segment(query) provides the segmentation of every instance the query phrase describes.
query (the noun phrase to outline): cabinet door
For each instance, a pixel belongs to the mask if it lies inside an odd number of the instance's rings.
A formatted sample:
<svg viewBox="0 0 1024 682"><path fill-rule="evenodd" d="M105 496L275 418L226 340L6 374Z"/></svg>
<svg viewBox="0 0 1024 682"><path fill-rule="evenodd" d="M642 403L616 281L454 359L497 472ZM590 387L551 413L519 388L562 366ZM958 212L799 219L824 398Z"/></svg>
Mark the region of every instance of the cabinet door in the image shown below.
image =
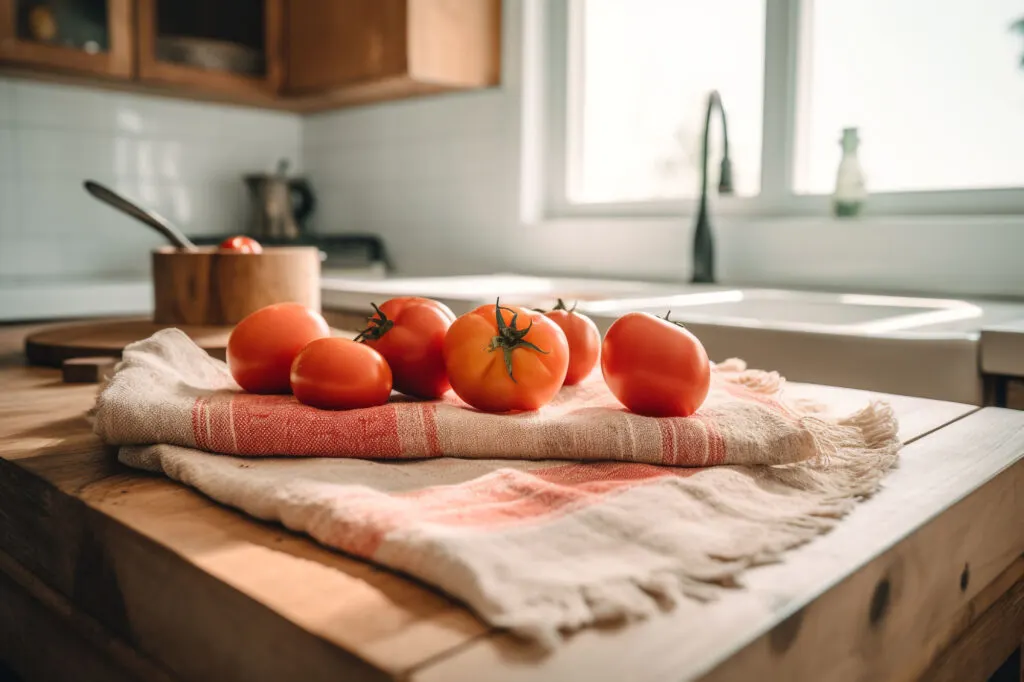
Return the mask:
<svg viewBox="0 0 1024 682"><path fill-rule="evenodd" d="M0 0L0 62L27 66L129 79L132 75L133 25L131 0Z"/></svg>
<svg viewBox="0 0 1024 682"><path fill-rule="evenodd" d="M407 0L291 0L288 9L288 91L298 94L316 92L366 82L386 79L406 73L408 61Z"/></svg>
<svg viewBox="0 0 1024 682"><path fill-rule="evenodd" d="M282 50L283 0L138 0L138 67L140 81L183 87L223 95L230 98L270 98L278 91L283 75Z"/></svg>

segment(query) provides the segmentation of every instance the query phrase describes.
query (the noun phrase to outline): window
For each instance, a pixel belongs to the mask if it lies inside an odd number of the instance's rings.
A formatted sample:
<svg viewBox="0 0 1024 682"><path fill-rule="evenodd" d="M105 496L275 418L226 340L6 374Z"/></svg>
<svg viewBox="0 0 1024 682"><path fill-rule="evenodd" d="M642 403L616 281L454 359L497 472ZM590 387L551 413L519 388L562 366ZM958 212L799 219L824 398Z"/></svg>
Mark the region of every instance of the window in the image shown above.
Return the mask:
<svg viewBox="0 0 1024 682"><path fill-rule="evenodd" d="M736 193L746 196L759 194L763 90L764 0L726 0L719 2L694 2L666 0L584 0L582 13L579 117L570 129L578 136L578 173L570 177L569 196L572 201L616 201L697 196L705 99L710 90L719 89L729 112L730 154L736 168ZM712 147L717 158L721 147Z"/></svg>
<svg viewBox="0 0 1024 682"><path fill-rule="evenodd" d="M551 142L558 147L549 181L549 203L554 212L599 212L609 208L644 211L677 211L697 198L701 141L708 92L719 90L726 111L736 198L720 200L717 210L773 214L820 212L835 183L843 127L857 126L862 143L860 157L872 198L868 207L896 213L963 212L1021 212L1024 204L1024 41L1013 25L1024 17L1020 0L722 0L698 3L680 0L569 0L549 3L553 68ZM715 186L721 140L716 119L712 122L709 185Z"/></svg>

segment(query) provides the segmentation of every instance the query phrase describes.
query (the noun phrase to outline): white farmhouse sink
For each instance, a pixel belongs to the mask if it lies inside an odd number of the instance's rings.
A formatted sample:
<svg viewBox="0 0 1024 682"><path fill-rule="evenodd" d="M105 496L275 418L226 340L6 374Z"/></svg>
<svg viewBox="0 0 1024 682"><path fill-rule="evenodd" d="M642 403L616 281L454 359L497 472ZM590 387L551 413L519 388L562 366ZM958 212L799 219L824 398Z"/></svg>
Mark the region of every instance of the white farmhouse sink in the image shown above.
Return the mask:
<svg viewBox="0 0 1024 682"><path fill-rule="evenodd" d="M395 295L421 295L445 301L458 315L500 296L503 303L549 308L558 296L592 316L602 332L622 313L645 310L662 316L671 309L671 319L681 321L702 340L713 360L739 356L755 367L776 370L793 381L827 384L977 404L983 399L978 343L981 326L1024 317L1024 305L929 298L830 293L628 281L536 277L513 275L489 275L465 277L399 278L372 281L335 278L323 279L323 304L326 309L370 312L370 301L380 302Z"/></svg>
<svg viewBox="0 0 1024 682"><path fill-rule="evenodd" d="M675 320L761 327L788 328L807 331L843 331L849 333L872 334L917 329L923 327L980 318L984 311L980 306L960 300L755 289L727 289L651 297L580 302L579 308L592 313L620 313L627 310L644 310L664 314L671 309Z"/></svg>
<svg viewBox="0 0 1024 682"><path fill-rule="evenodd" d="M751 366L778 371L791 380L979 404L982 399L982 382L978 364L978 335L985 308L970 302L955 300L750 289L732 289L636 299L581 302L579 308L591 315L603 330L625 311L640 310L664 316L671 309L671 319L682 322L703 341L713 360L741 357Z"/></svg>

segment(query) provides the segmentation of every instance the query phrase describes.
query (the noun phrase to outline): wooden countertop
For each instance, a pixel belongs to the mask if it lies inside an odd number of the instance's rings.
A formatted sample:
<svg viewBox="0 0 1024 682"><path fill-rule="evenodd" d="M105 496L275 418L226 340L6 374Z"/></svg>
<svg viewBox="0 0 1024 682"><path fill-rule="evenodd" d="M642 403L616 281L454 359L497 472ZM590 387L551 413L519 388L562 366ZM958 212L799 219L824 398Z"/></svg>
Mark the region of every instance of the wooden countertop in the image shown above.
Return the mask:
<svg viewBox="0 0 1024 682"><path fill-rule="evenodd" d="M124 468L91 432L86 417L97 387L63 385L57 370L24 367L18 349L26 327L0 328L0 499L0 657L30 678L203 680L370 679L460 680L543 679L910 679L926 674L943 678L977 664L979 645L990 659L1018 645L1024 623L1024 529L1024 413L892 396L906 443L899 468L886 479L884 490L862 504L834 531L788 554L784 562L748 571L742 588L711 604L688 603L643 622L587 630L572 637L553 654L543 654L483 624L459 604L417 582L322 547L279 526L255 521L166 479ZM793 390L856 404L867 396L860 391L800 385Z"/></svg>

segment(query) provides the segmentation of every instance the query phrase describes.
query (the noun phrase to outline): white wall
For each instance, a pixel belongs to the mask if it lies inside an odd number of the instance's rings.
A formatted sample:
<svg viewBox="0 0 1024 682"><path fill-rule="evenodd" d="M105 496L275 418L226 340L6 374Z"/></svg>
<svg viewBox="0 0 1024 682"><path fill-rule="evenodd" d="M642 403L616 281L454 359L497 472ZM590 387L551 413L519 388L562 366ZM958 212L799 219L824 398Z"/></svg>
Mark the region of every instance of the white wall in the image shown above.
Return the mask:
<svg viewBox="0 0 1024 682"><path fill-rule="evenodd" d="M23 278L91 278L116 274L142 274L149 271L149 250L162 242L154 232L89 197L82 188L82 181L89 177L122 191L165 215L188 233L213 234L244 231L249 201L240 176L246 172L270 170L282 156L301 163L301 118L296 115L67 86L0 78L0 279L0 283Z"/></svg>
<svg viewBox="0 0 1024 682"><path fill-rule="evenodd" d="M312 223L315 230L326 232L363 231L382 234L401 271L436 275L456 271L485 271L514 265L514 228L518 222L518 114L513 95L503 89L341 110L305 118L302 154L305 168L321 200Z"/></svg>
<svg viewBox="0 0 1024 682"><path fill-rule="evenodd" d="M503 85L498 89L356 108L307 117L304 124L303 159L322 200L314 225L324 232L369 231L383 235L401 271L418 274L481 273L496 270L684 280L689 274L692 218L535 220L530 215L546 148L535 148L543 104L537 82L544 74L540 25L542 0L506 0ZM872 218L847 222L827 219L827 203L822 201L822 217L763 221L714 219L720 278L747 284L969 294L1024 295L1024 270L1018 263L1024 248L1024 216L981 219L954 218L931 220Z"/></svg>

